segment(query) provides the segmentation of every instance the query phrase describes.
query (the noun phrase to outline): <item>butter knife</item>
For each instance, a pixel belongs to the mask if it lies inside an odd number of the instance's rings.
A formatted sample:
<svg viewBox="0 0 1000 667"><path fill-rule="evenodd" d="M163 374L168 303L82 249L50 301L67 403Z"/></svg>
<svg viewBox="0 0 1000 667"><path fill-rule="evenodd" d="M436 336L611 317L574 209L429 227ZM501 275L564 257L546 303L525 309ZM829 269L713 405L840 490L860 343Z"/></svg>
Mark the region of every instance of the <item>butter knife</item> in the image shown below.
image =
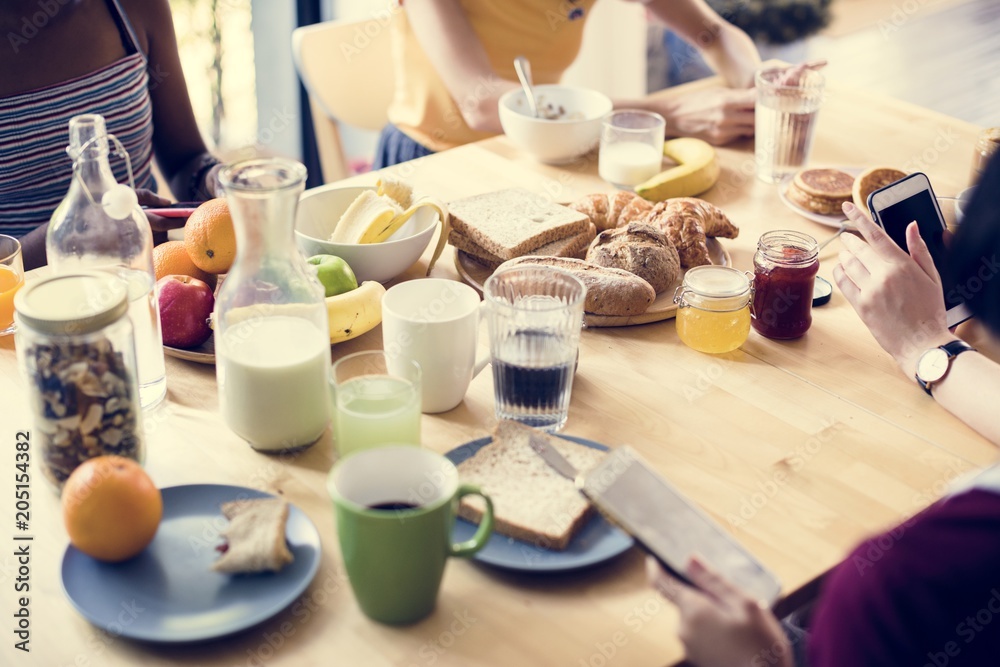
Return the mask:
<svg viewBox="0 0 1000 667"><path fill-rule="evenodd" d="M572 464L554 447L550 443L545 437L539 434L533 433L529 435L529 445L551 468L564 477L576 483L578 475L578 472Z"/></svg>

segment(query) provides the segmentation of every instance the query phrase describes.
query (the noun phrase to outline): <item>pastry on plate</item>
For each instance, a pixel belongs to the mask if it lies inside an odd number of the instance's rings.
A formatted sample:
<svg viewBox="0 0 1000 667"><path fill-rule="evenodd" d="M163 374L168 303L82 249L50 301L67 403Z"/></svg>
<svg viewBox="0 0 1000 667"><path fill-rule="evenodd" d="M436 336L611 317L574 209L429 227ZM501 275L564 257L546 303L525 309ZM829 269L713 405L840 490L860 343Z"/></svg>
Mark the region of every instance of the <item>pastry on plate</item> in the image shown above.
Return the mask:
<svg viewBox="0 0 1000 667"><path fill-rule="evenodd" d="M617 191L611 194L593 194L571 203L570 207L588 216L599 232L609 229L620 227L633 222L644 222L653 206L650 202L634 193L625 191Z"/></svg>
<svg viewBox="0 0 1000 667"><path fill-rule="evenodd" d="M711 264L707 246L707 235L735 238L738 234L739 230L717 206L697 198L684 197L666 200L655 205L647 221L662 230L677 250L683 269ZM707 233L710 228L713 234Z"/></svg>
<svg viewBox="0 0 1000 667"><path fill-rule="evenodd" d="M822 215L839 215L842 209L842 205L852 199L852 190L855 180L853 176L841 170L829 168L803 169L796 173L787 190L786 195L788 199L798 206L810 212Z"/></svg>
<svg viewBox="0 0 1000 667"><path fill-rule="evenodd" d="M906 173L897 169L889 167L870 167L857 176L852 186L852 199L855 206L868 213L867 199L869 195L876 190L891 184L905 177Z"/></svg>
<svg viewBox="0 0 1000 667"><path fill-rule="evenodd" d="M287 546L285 537L289 506L287 502L278 498L264 498L223 503L221 510L230 523L220 532L226 540L222 555L212 566L215 571L228 574L257 573L268 571L277 572L293 561L294 557Z"/></svg>

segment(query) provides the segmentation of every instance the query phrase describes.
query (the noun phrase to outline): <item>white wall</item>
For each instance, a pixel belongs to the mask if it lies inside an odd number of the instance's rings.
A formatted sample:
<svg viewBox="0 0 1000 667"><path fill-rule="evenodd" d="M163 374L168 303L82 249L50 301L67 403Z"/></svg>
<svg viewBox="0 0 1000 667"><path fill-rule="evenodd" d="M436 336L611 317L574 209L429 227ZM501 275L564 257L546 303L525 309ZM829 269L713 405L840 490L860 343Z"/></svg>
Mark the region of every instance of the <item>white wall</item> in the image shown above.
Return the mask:
<svg viewBox="0 0 1000 667"><path fill-rule="evenodd" d="M256 76L258 134L256 143L268 153L301 159L302 152L300 127L299 82L291 55L291 33L296 24L296 8L293 2L276 2L272 0L252 0L252 14L251 25L254 41L254 57Z"/></svg>
<svg viewBox="0 0 1000 667"><path fill-rule="evenodd" d="M631 98L646 95L646 22L644 5L638 2L626 2L622 0L598 0L587 19L582 49L578 59L564 75L563 82L592 87L614 98Z"/></svg>

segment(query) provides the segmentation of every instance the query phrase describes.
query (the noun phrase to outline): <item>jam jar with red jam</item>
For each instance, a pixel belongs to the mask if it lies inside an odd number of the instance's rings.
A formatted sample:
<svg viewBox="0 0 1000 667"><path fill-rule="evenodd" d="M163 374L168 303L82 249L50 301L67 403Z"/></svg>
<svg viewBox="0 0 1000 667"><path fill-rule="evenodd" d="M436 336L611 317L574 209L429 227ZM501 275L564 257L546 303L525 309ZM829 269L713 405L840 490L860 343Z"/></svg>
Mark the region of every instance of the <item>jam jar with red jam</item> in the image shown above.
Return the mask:
<svg viewBox="0 0 1000 667"><path fill-rule="evenodd" d="M752 326L761 335L774 339L795 339L805 334L812 322L811 314L814 282L819 268L817 240L809 235L794 231L779 230L765 233L760 238L754 260L755 269Z"/></svg>

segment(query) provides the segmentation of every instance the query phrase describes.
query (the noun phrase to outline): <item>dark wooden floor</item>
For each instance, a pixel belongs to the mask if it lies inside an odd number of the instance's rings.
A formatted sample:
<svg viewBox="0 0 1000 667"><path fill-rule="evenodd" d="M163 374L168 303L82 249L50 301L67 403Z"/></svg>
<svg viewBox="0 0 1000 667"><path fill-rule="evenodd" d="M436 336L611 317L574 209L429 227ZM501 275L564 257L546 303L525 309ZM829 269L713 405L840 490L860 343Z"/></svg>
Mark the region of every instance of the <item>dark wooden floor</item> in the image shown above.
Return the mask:
<svg viewBox="0 0 1000 667"><path fill-rule="evenodd" d="M1000 0L969 0L933 12L919 0L897 0L888 6L883 18L857 31L835 38L819 36L810 41L809 57L826 57L830 62L827 72L830 77L884 93L983 126L1000 126Z"/></svg>

